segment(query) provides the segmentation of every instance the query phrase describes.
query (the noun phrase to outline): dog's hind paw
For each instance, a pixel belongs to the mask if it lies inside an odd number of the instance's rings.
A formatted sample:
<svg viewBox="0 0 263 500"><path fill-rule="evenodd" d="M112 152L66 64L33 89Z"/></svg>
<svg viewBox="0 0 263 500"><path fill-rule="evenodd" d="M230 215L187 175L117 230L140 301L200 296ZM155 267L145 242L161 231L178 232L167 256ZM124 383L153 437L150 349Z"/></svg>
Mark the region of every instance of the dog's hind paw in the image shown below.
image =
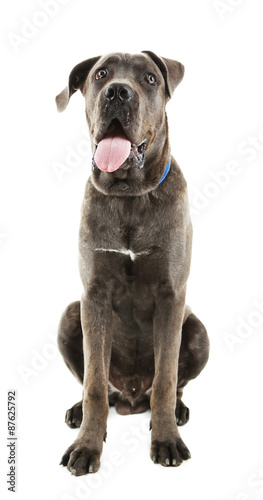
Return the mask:
<svg viewBox="0 0 263 500"><path fill-rule="evenodd" d="M82 411L82 401L81 401L77 403L73 406L73 407L66 411L65 420L65 421L70 428L76 428L80 427L82 420L83 416Z"/></svg>
<svg viewBox="0 0 263 500"><path fill-rule="evenodd" d="M187 423L189 419L190 413L190 411L188 407L186 407L184 403L179 399L177 399L176 409L175 413L177 425L180 426L181 426Z"/></svg>

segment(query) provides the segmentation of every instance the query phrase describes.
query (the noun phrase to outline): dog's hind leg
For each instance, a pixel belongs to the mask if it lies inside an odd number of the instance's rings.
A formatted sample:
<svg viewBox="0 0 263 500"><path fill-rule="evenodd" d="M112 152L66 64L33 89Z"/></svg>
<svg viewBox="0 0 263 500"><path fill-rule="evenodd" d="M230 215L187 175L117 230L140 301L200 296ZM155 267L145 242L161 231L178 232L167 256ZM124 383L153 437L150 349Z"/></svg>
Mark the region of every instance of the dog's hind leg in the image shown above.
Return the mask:
<svg viewBox="0 0 263 500"><path fill-rule="evenodd" d="M80 302L78 301L70 304L63 313L59 326L58 333L58 346L66 364L73 374L81 384L83 383L84 367L83 344L83 339L80 316Z"/></svg>
<svg viewBox="0 0 263 500"><path fill-rule="evenodd" d="M80 302L79 301L72 303L68 306L63 314L59 325L58 336L58 346L66 364L71 371L80 383L83 384L84 367L83 344L83 340L80 316ZM82 400L66 411L65 422L72 428L80 427L82 419Z"/></svg>
<svg viewBox="0 0 263 500"><path fill-rule="evenodd" d="M184 386L191 380L197 377L203 369L207 362L209 353L209 340L207 334L206 329L199 319L192 313L190 313L184 323L182 329L182 337L179 358L178 377L177 396L176 413L177 425L184 425L189 419L189 410L181 400Z"/></svg>

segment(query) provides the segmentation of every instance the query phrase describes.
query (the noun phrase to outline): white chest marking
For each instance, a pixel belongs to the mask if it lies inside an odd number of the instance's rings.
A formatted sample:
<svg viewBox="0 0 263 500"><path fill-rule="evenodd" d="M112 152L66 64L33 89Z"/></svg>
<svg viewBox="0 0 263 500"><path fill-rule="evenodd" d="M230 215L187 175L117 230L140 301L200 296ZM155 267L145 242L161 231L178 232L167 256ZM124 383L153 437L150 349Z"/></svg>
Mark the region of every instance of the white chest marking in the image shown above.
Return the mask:
<svg viewBox="0 0 263 500"><path fill-rule="evenodd" d="M144 251L135 253L130 250L125 249L121 249L117 250L118 249L112 249L96 248L95 251L112 252L119 253L129 256L132 261L135 261L137 257L142 256L140 255L145 255L149 254L149 251Z"/></svg>

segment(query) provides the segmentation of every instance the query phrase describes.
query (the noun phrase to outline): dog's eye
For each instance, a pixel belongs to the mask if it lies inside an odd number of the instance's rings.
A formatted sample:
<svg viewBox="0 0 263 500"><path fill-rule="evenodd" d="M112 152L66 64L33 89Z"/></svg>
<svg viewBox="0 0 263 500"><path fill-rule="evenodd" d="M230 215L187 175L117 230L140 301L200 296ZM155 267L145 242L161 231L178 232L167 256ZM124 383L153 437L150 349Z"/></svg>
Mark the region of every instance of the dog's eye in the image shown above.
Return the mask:
<svg viewBox="0 0 263 500"><path fill-rule="evenodd" d="M101 69L97 71L95 75L96 80L98 80L106 77L107 73L107 70L105 69Z"/></svg>
<svg viewBox="0 0 263 500"><path fill-rule="evenodd" d="M150 73L146 75L146 79L147 83L151 85L155 85L157 81L155 75L154 75Z"/></svg>

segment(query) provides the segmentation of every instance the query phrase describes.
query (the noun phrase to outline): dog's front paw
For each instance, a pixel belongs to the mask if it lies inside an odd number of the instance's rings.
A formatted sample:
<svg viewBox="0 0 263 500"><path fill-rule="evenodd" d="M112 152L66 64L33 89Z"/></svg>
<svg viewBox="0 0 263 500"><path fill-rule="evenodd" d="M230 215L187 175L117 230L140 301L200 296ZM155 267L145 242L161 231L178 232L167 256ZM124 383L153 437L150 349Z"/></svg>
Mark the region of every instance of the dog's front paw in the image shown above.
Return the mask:
<svg viewBox="0 0 263 500"><path fill-rule="evenodd" d="M190 452L180 437L173 437L172 439L168 439L163 441L156 439L152 439L151 452L151 458L154 463L158 463L164 466L178 466L185 460L191 458Z"/></svg>
<svg viewBox="0 0 263 500"><path fill-rule="evenodd" d="M100 466L100 458L101 452L95 449L90 447L86 444L80 443L76 441L74 444L69 447L63 456L61 461L61 465L66 466L70 472L74 475L79 476L84 474L97 472Z"/></svg>

